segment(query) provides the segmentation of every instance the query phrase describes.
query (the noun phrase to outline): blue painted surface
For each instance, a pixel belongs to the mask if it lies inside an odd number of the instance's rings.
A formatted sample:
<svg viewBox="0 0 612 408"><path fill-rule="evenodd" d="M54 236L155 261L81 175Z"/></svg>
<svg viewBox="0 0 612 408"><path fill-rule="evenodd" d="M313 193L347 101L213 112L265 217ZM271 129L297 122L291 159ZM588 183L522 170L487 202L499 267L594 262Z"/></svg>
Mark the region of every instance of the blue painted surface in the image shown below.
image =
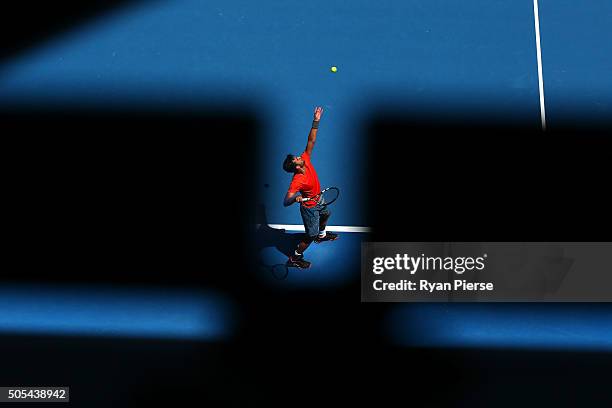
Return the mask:
<svg viewBox="0 0 612 408"><path fill-rule="evenodd" d="M290 177L280 169L284 155L303 151L314 105L321 104L326 108L313 161L324 186L337 185L343 190L332 225L365 225L363 206L359 205L365 194L363 183L367 160L364 139L364 122L375 108L487 120L494 116L537 124L539 116L533 20L531 1L473 0L454 2L435 0L379 1L289 1L279 2L160 0L118 9L13 59L0 68L0 106L38 105L51 106L153 107L167 109L203 108L211 104L228 107L244 104L263 116L265 124L265 148L259 162L263 172L263 183L271 184L264 197L271 223L300 224L299 212L281 205ZM336 74L329 72L332 65L339 66Z"/></svg>
<svg viewBox="0 0 612 408"><path fill-rule="evenodd" d="M343 190L330 223L337 225L364 225L363 208L359 204L366 194L362 183L367 161L363 130L364 120L375 109L485 120L494 117L538 125L539 113L532 1L472 0L457 2L434 0L333 1L329 0L268 2L234 1L159 0L117 10L27 52L0 66L0 108L34 105L49 107L61 106L176 109L247 105L263 116L265 123L265 156L258 158L265 182L271 186L263 192L269 223L300 224L299 211L280 205L291 177L281 171L281 159L289 152L299 153L304 147L314 105L321 104L326 108L313 161L323 185L337 185ZM609 118L612 95L611 2L602 0L577 3L567 0L540 0L542 42L549 127L571 117ZM409 306L412 311L397 322L397 339L411 342L419 333L431 344L534 347L571 345L577 347L609 347L604 311L589 313L579 307L577 318L551 310L542 315L513 304L500 316L505 325L497 325L496 307L487 304L466 313L474 320L463 319L458 305ZM78 314L79 298L55 304L49 299L36 311L9 289L4 300L1 321L9 331L28 327L70 332L90 330L109 334ZM310 275L290 272L288 280L278 285L342 282L347 278L346 260L355 258L349 235L333 257L326 248L312 248L307 255L316 264ZM174 327L188 337L202 329L197 318ZM58 310L76 318L69 321L44 319L45 310ZM150 327L142 332L170 333L164 329ZM166 328L186 317L169 317ZM27 291L20 294L31 301L39 299ZM129 325L125 317L114 333ZM116 317L121 318L120 309L109 307ZM336 75L329 72L331 65L339 66ZM133 304L146 318L148 311ZM92 302L90 311L102 310ZM18 311L23 320L12 320Z"/></svg>
<svg viewBox="0 0 612 408"><path fill-rule="evenodd" d="M361 242L367 239L367 234L357 233L339 233L339 238L333 242L313 243L304 253L305 259L313 263L309 269L289 268L287 278L279 281L267 268L260 268L259 272L261 279L276 287L288 289L297 288L324 288L344 285L359 279ZM261 248L260 258L264 265L284 264L287 260L287 255L272 246Z"/></svg>
<svg viewBox="0 0 612 408"><path fill-rule="evenodd" d="M229 337L233 328L231 303L222 296L214 293L190 290L115 288L105 286L35 285L2 284L0 288L0 333L8 334L86 336L131 338L180 339L203 341L220 341Z"/></svg>
<svg viewBox="0 0 612 408"><path fill-rule="evenodd" d="M388 317L386 327L390 340L397 344L410 347L481 348L575 351L612 351L612 308L606 304L410 304L396 307Z"/></svg>
<svg viewBox="0 0 612 408"><path fill-rule="evenodd" d="M612 31L610 22L612 21L612 1L597 1L577 2L569 0L540 0L540 13L542 52L547 115L552 129L556 126L577 121L594 124L608 122L612 116Z"/></svg>

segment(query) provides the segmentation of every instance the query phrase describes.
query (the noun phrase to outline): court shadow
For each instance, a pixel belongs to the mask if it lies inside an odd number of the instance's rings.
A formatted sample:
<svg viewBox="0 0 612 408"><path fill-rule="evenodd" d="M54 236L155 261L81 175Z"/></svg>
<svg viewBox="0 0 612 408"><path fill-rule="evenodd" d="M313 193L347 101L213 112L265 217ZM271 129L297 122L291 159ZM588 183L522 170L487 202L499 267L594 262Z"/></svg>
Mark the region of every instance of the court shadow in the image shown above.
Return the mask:
<svg viewBox="0 0 612 408"><path fill-rule="evenodd" d="M146 3L139 0L97 0L82 2L63 0L52 2L38 2L28 0L20 2L8 2L3 10L4 22L20 22L16 24L3 24L1 28L3 34L0 38L0 64L33 48L41 46L59 36L72 30L103 19L107 15L111 15L119 9Z"/></svg>
<svg viewBox="0 0 612 408"><path fill-rule="evenodd" d="M304 233L288 233L283 229L276 229L269 226L266 213L265 204L258 204L256 216L257 217L255 234L253 241L255 245L255 251L260 262L263 262L262 255L262 251L266 248L272 247L276 249L287 257L291 255L302 238Z"/></svg>

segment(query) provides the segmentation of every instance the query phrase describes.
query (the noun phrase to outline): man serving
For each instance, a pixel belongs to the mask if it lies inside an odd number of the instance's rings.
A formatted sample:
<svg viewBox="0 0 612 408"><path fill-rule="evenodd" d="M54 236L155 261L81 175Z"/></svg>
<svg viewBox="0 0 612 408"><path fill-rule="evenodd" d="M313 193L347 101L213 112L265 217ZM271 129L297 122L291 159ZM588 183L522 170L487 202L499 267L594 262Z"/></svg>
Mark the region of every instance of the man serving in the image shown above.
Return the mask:
<svg viewBox="0 0 612 408"><path fill-rule="evenodd" d="M300 203L300 211L305 229L304 237L288 260L286 265L301 268L309 268L311 263L305 260L303 254L312 242L332 241L338 238L337 234L324 231L331 213L324 204L321 194L321 189L317 174L311 162L311 155L316 140L319 122L323 111L321 107L315 107L314 116L305 151L299 156L288 154L283 163L283 169L289 173L293 173L291 184L284 199L284 206L288 207L296 202Z"/></svg>

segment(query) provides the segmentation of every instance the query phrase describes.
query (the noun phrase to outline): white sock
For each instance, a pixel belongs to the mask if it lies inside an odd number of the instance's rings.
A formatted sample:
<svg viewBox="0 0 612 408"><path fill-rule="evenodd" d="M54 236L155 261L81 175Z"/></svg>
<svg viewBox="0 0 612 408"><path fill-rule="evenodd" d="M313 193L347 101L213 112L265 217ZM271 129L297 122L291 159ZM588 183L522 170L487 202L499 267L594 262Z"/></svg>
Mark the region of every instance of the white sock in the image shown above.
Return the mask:
<svg viewBox="0 0 612 408"><path fill-rule="evenodd" d="M299 253L298 253L297 249L296 251L295 249L294 254L296 257L300 257L303 255Z"/></svg>
<svg viewBox="0 0 612 408"><path fill-rule="evenodd" d="M319 238L324 238L326 235L326 231L324 230L322 231L320 231L318 235Z"/></svg>

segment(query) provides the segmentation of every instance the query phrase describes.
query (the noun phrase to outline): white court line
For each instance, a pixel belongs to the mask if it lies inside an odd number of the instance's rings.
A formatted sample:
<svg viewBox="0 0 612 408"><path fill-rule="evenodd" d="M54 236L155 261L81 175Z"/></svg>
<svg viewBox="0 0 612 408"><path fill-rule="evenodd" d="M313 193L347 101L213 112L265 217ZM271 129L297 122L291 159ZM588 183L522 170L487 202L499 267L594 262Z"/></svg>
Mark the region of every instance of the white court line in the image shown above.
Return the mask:
<svg viewBox="0 0 612 408"><path fill-rule="evenodd" d="M367 233L371 231L370 227L348 226L327 226L326 230L337 232L346 232ZM291 225L279 224L267 224L271 228L278 229L282 229L290 231L305 231L304 225L297 225L289 224ZM260 224L256 227L259 228Z"/></svg>
<svg viewBox="0 0 612 408"><path fill-rule="evenodd" d="M541 45L540 36L540 30L539 17L538 0L533 0L534 12L535 27L536 41L537 59L538 69L539 93L540 99L540 108L542 127L543 130L546 130L546 119L545 114L544 93L543 78L542 67Z"/></svg>

